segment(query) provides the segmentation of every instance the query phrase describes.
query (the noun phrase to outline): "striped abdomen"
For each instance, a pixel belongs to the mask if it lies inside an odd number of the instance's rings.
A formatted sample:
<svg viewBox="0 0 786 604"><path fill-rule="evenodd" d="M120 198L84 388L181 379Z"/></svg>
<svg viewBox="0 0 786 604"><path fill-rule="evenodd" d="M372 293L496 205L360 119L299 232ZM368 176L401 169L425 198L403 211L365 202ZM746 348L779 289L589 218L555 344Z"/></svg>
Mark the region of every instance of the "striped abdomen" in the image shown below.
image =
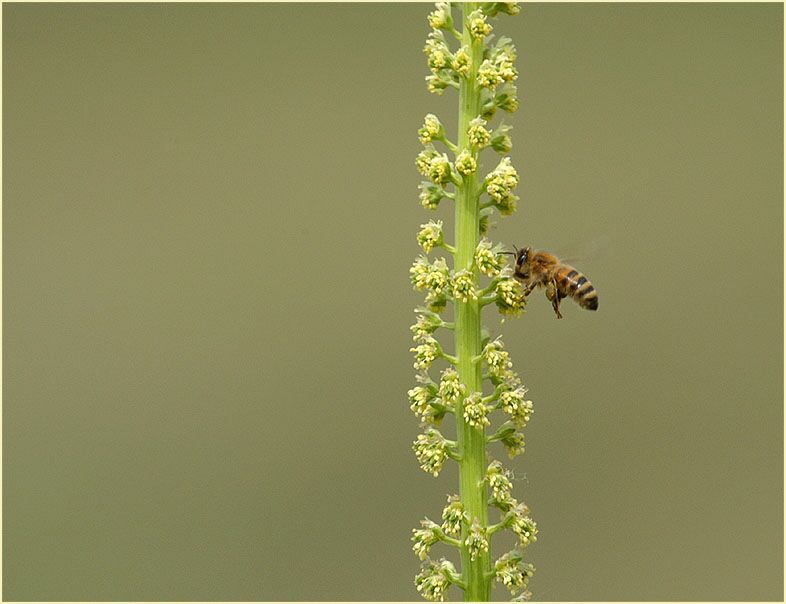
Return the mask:
<svg viewBox="0 0 786 604"><path fill-rule="evenodd" d="M598 298L596 290L588 279L578 271L572 267L565 265L561 265L554 274L557 284L558 291L561 298L570 297L574 299L581 307L590 310L597 310L598 306Z"/></svg>

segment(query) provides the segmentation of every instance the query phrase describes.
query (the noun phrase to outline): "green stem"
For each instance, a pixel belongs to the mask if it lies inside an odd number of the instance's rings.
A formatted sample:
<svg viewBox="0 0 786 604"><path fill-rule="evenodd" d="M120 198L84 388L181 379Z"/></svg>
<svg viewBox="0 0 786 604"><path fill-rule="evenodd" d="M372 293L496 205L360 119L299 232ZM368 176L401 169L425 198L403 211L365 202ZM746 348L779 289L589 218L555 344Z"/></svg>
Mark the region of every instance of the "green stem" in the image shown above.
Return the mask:
<svg viewBox="0 0 786 604"><path fill-rule="evenodd" d="M488 526L487 492L484 480L486 464L485 429L470 426L463 419L462 403L458 402L456 411L458 442L463 455L460 464L460 496L466 511L484 527ZM458 360L457 367L460 378L470 392L482 392L481 364L472 362L481 353L481 335L480 306L476 299L464 303L456 300L455 336ZM456 192L455 219L455 239L456 245L455 270L472 269L478 284L478 272L473 266L474 253L479 239L479 188L476 173L464 177ZM478 66L482 61L483 46L481 41L473 40L466 25L467 16L478 7L478 3L463 3L462 43L471 50L471 72L461 80L459 93L460 105L458 128L458 149L470 148L467 133L470 121L479 115L480 103L480 92L476 79ZM489 553L482 553L472 560L467 546L463 544L469 531L465 526L462 535L461 557L465 601L489 601L490 581L488 574L491 566Z"/></svg>

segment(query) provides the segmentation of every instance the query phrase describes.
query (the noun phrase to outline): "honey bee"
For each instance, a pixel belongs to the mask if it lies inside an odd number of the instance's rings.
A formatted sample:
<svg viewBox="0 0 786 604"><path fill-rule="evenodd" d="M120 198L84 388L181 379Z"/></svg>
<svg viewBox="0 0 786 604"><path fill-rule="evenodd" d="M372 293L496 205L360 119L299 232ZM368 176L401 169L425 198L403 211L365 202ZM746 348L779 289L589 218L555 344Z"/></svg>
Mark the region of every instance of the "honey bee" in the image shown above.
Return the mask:
<svg viewBox="0 0 786 604"><path fill-rule="evenodd" d="M516 262L514 276L525 285L523 295L528 296L535 287L545 287L547 299L551 302L557 318L563 318L560 312L560 303L562 299L570 297L583 308L589 310L598 310L598 294L588 278L572 266L562 263L556 256L544 251L534 251L529 247L519 249L514 246L515 252L504 252L515 256Z"/></svg>

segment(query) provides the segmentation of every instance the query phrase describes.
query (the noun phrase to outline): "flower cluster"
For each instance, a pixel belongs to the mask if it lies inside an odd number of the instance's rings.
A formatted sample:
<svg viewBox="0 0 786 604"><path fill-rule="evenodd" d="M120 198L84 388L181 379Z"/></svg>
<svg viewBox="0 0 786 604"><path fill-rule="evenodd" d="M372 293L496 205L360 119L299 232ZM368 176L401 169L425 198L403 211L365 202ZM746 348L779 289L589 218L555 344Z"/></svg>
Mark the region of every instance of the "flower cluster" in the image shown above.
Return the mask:
<svg viewBox="0 0 786 604"><path fill-rule="evenodd" d="M444 136L444 129L437 116L431 114L427 114L424 121L424 124L418 132L420 141L425 145L435 140L441 140Z"/></svg>
<svg viewBox="0 0 786 604"><path fill-rule="evenodd" d="M463 269L454 274L452 281L452 293L455 298L465 303L471 300L477 299L477 292L475 288L475 279L473 273L467 269Z"/></svg>
<svg viewBox="0 0 786 604"><path fill-rule="evenodd" d="M512 366L509 353L504 350L504 344L499 336L497 339L486 344L482 352L482 356L488 368L489 374L499 379L504 379L507 377L509 370Z"/></svg>
<svg viewBox="0 0 786 604"><path fill-rule="evenodd" d="M463 407L463 417L467 424L474 427L483 427L491 424L487 416L489 410L487 406L483 401L481 392L474 392L464 400Z"/></svg>
<svg viewBox="0 0 786 604"><path fill-rule="evenodd" d="M497 461L493 461L488 467L486 475L486 479L491 490L491 498L494 503L502 503L508 501L513 487L510 477L511 475L510 471L504 468L501 463Z"/></svg>
<svg viewBox="0 0 786 604"><path fill-rule="evenodd" d="M457 171L461 174L465 176L472 174L477 170L477 162L470 152L468 150L464 150L456 157L455 166Z"/></svg>
<svg viewBox="0 0 786 604"><path fill-rule="evenodd" d="M453 403L466 393L466 387L460 381L459 375L456 370L452 368L448 368L442 372L439 388L439 395L442 400L449 403Z"/></svg>
<svg viewBox="0 0 786 604"><path fill-rule="evenodd" d="M444 258L440 258L432 263L424 256L419 256L410 269L410 278L414 288L421 291L428 290L437 293L441 293L450 283L450 271Z"/></svg>
<svg viewBox="0 0 786 604"><path fill-rule="evenodd" d="M458 579L458 574L453 564L449 561L443 558L438 561L428 560L424 563L420 573L416 576L415 583L416 589L426 600L433 601L444 601L445 599L447 588Z"/></svg>
<svg viewBox="0 0 786 604"><path fill-rule="evenodd" d="M413 449L422 469L436 477L442 469L445 460L447 456L447 450L448 444L446 440L438 430L431 428L424 433L419 435L413 444Z"/></svg>
<svg viewBox="0 0 786 604"><path fill-rule="evenodd" d="M425 386L416 386L407 392L410 402L410 408L414 414L424 419L428 413L429 404L434 398L430 389Z"/></svg>
<svg viewBox="0 0 786 604"><path fill-rule="evenodd" d="M514 594L522 590L526 590L530 579L533 575L535 569L533 565L528 563L524 563L522 554L517 550L512 550L501 557L496 561L494 569L497 580L510 590Z"/></svg>
<svg viewBox="0 0 786 604"><path fill-rule="evenodd" d="M421 229L417 236L418 243L426 253L429 253L434 247L443 245L443 230L442 232L443 222L440 220L432 220L427 223L421 225Z"/></svg>
<svg viewBox="0 0 786 604"><path fill-rule="evenodd" d="M459 122L456 131L429 112L416 133L423 146L414 163L422 177L418 197L423 208L443 212L445 204L455 205L457 223L455 242L443 216L421 224L416 239L422 251L408 271L412 287L425 295L425 304L416 309L416 320L411 327L417 384L407 392L410 408L424 426L412 446L421 469L437 477L449 457L460 464L462 478L468 471L472 480L463 482L461 495L450 495L443 509L441 525L426 518L412 532L412 550L423 562L415 581L416 590L427 600L444 601L451 586L462 588L468 601L486 594L494 577L520 598L528 596L527 586L534 567L523 562L521 550L536 539L537 528L526 507L513 498L513 473L499 461L490 462L484 471L485 446L503 446L511 458L525 451L522 431L534 410L500 338L493 339L477 318L486 306L495 306L503 317L521 314L526 300L501 247L485 237L495 214L506 216L516 210L519 176L507 155L511 150L510 125L490 123L497 110L512 112L518 109L516 51L510 39L499 35L491 19L503 14L517 14L517 3L492 2L469 6L439 1L427 17L430 30L424 48L429 72L426 78L428 91L440 95L452 87L467 101L459 106ZM499 530L511 530L519 540L516 548L493 563L489 557L492 536ZM462 563L471 567L460 574L448 559L430 559L433 549L447 546L460 550ZM447 440L437 428L449 413L455 418L457 441ZM488 149L502 156L490 174L482 166L483 151ZM436 338L453 330L456 350L452 355ZM488 524L488 511L480 502L493 506L500 517L498 524ZM452 303L454 317L448 321L440 315ZM448 258L428 256L441 250Z"/></svg>
<svg viewBox="0 0 786 604"><path fill-rule="evenodd" d="M526 426L534 409L532 401L524 399L527 389L523 386L519 386L518 388L502 392L499 398L502 409L511 416L511 419L517 427L522 428Z"/></svg>
<svg viewBox="0 0 786 604"><path fill-rule="evenodd" d="M481 553L487 553L489 550L489 544L486 536L486 532L477 519L474 519L464 543L467 547L469 551L471 560L475 560Z"/></svg>
<svg viewBox="0 0 786 604"><path fill-rule="evenodd" d="M470 126L467 133L470 144L474 147L481 149L487 146L491 143L491 134L485 127L487 122L480 117L477 117L470 122Z"/></svg>
<svg viewBox="0 0 786 604"><path fill-rule="evenodd" d="M523 434L519 432L512 432L510 435L503 437L500 441L506 448L509 458L513 459L515 457L524 453L525 449L525 438Z"/></svg>
<svg viewBox="0 0 786 604"><path fill-rule="evenodd" d="M445 533L456 535L460 534L462 525L469 521L469 516L465 510L458 495L452 495L448 497L448 505L443 509L442 516L443 522L442 527Z"/></svg>
<svg viewBox="0 0 786 604"><path fill-rule="evenodd" d="M529 510L527 506L521 503L516 502L509 513L510 517L510 528L519 538L520 546L526 546L537 540L537 535L538 531L536 523L529 517Z"/></svg>
<svg viewBox="0 0 786 604"><path fill-rule="evenodd" d="M413 550L421 560L425 560L432 545L436 543L440 540L440 526L427 518L421 521L421 529L412 529L413 535L411 540L413 541Z"/></svg>
<svg viewBox="0 0 786 604"><path fill-rule="evenodd" d="M487 21L486 15L480 10L475 10L469 16L469 29L472 37L476 40L482 41L484 37L490 34L493 28Z"/></svg>
<svg viewBox="0 0 786 604"><path fill-rule="evenodd" d="M442 199L451 196L443 187L424 180L419 186L420 190L419 198L422 206L426 209L434 210L437 209Z"/></svg>
<svg viewBox="0 0 786 604"><path fill-rule="evenodd" d="M409 350L415 354L415 361L413 366L417 370L426 370L430 368L434 360L439 356L440 348L436 339L432 337L428 337L421 340L421 343Z"/></svg>
<svg viewBox="0 0 786 604"><path fill-rule="evenodd" d="M519 179L518 173L512 165L509 157L503 157L497 166L485 179L485 189L488 194L494 201L496 206L502 215L507 215L513 213L516 208L516 203L518 199L513 192L518 185Z"/></svg>
<svg viewBox="0 0 786 604"><path fill-rule="evenodd" d="M475 251L474 258L475 264L479 271L485 275L491 277L496 277L504 265L504 261L500 255L500 245L492 246L491 242L484 238L479 243Z"/></svg>
<svg viewBox="0 0 786 604"><path fill-rule="evenodd" d="M434 29L447 29L452 27L453 21L449 2L436 2L436 9L428 15L428 21L430 26Z"/></svg>
<svg viewBox="0 0 786 604"><path fill-rule="evenodd" d="M517 315L522 312L526 303L526 299L520 283L510 275L510 268L508 272L500 277L495 286L495 302L500 313L504 315Z"/></svg>
<svg viewBox="0 0 786 604"><path fill-rule="evenodd" d="M418 315L415 323L410 328L413 334L413 340L417 342L426 338L435 332L439 328L445 325L445 323L438 314L434 313L422 308L417 309Z"/></svg>
<svg viewBox="0 0 786 604"><path fill-rule="evenodd" d="M469 54L467 46L463 46L458 49L453 58L451 65L453 69L459 77L466 77L469 73L471 66L471 58Z"/></svg>

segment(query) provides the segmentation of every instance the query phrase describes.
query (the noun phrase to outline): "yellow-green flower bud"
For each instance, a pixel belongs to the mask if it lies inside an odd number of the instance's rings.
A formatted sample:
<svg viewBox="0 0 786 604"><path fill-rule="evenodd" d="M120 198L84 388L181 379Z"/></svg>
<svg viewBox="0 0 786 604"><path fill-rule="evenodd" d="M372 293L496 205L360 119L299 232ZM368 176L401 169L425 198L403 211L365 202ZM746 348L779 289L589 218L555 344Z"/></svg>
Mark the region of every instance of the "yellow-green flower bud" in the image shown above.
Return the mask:
<svg viewBox="0 0 786 604"><path fill-rule="evenodd" d="M484 37L491 33L493 28L486 20L486 16L482 11L478 10L472 12L469 17L469 27L471 35L475 40L482 41Z"/></svg>
<svg viewBox="0 0 786 604"><path fill-rule="evenodd" d="M423 182L419 185L420 191L419 198L421 204L424 208L433 210L437 208L440 202L446 195L446 191L441 186L428 182Z"/></svg>
<svg viewBox="0 0 786 604"><path fill-rule="evenodd" d="M431 265L425 256L419 256L415 261L409 271L410 275L410 279L415 289L420 291L428 289L429 277L431 270Z"/></svg>
<svg viewBox="0 0 786 604"><path fill-rule="evenodd" d="M431 71L436 74L440 70L445 68L449 65L450 59L449 53L440 48L434 48L429 54L427 60L428 65Z"/></svg>
<svg viewBox="0 0 786 604"><path fill-rule="evenodd" d="M411 539L413 542L413 551L421 560L425 560L429 552L431 546L439 541L439 534L440 526L427 518L421 522L422 529L412 529L413 535Z"/></svg>
<svg viewBox="0 0 786 604"><path fill-rule="evenodd" d="M444 601L446 596L446 591L453 581L451 577L457 577L458 574L453 564L445 559L442 559L436 562L432 560L428 560L423 566L420 573L416 576L415 581L416 589L425 600L432 601Z"/></svg>
<svg viewBox="0 0 786 604"><path fill-rule="evenodd" d="M522 290L521 284L514 278L508 277L499 280L496 285L495 289L496 297L495 301L498 309L501 314L511 315L516 316L522 312L526 303L526 299Z"/></svg>
<svg viewBox="0 0 786 604"><path fill-rule="evenodd" d="M437 75L433 75L426 76L427 88L429 92L438 95L442 95L444 91L449 85L447 82Z"/></svg>
<svg viewBox="0 0 786 604"><path fill-rule="evenodd" d="M507 436L499 441L506 447L509 458L512 459L518 455L523 454L525 450L525 438L523 434L518 432L515 432Z"/></svg>
<svg viewBox="0 0 786 604"><path fill-rule="evenodd" d="M426 145L425 149L418 154L416 158L416 166L419 172L424 176L428 176L431 168L431 162L438 154L432 145Z"/></svg>
<svg viewBox="0 0 786 604"><path fill-rule="evenodd" d="M478 69L477 79L478 85L482 88L486 88L493 91L503 80L496 67L490 60L485 59Z"/></svg>
<svg viewBox="0 0 786 604"><path fill-rule="evenodd" d="M474 519L470 530L464 543L467 547L470 554L470 559L474 561L480 553L487 553L489 550L489 546L485 530L480 524L477 519Z"/></svg>
<svg viewBox="0 0 786 604"><path fill-rule="evenodd" d="M445 288L451 283L449 270L446 262L444 258L440 258L431 264L425 256L420 256L415 261L410 269L410 279L415 289L420 291L427 290L437 293L442 293Z"/></svg>
<svg viewBox="0 0 786 604"><path fill-rule="evenodd" d="M437 2L435 5L437 8L428 15L428 22L430 27L436 30L441 29L448 29L452 27L453 23L449 2Z"/></svg>
<svg viewBox="0 0 786 604"><path fill-rule="evenodd" d="M443 258L439 258L432 264L431 269L427 278L427 285L429 289L435 292L442 292L450 283L450 272L445 259Z"/></svg>
<svg viewBox="0 0 786 604"><path fill-rule="evenodd" d="M506 372L513 366L508 352L504 350L504 345L499 337L497 339L486 344L482 352L482 356L487 365L490 374L499 377L506 377Z"/></svg>
<svg viewBox="0 0 786 604"><path fill-rule="evenodd" d="M456 157L455 164L456 170L463 175L468 175L474 173L477 169L477 162L470 152L466 149L458 153L460 154Z"/></svg>
<svg viewBox="0 0 786 604"><path fill-rule="evenodd" d="M509 157L502 158L497 167L485 178L486 191L495 201L500 202L511 196L512 191L516 188L519 182L519 176L515 169L512 165Z"/></svg>
<svg viewBox="0 0 786 604"><path fill-rule="evenodd" d="M486 479L491 490L491 498L493 502L498 504L509 501L511 492L513 487L510 477L510 471L506 470L499 461L494 461L487 467Z"/></svg>
<svg viewBox="0 0 786 604"><path fill-rule="evenodd" d="M504 265L498 246L493 248L491 242L484 238L479 242L474 255L475 263L480 272L490 277L495 277Z"/></svg>
<svg viewBox="0 0 786 604"><path fill-rule="evenodd" d="M437 341L432 337L423 339L422 343L410 349L410 352L415 353L415 360L413 367L417 370L428 370L438 355L438 346Z"/></svg>
<svg viewBox="0 0 786 604"><path fill-rule="evenodd" d="M490 421L487 417L488 412L488 408L482 400L482 394L479 392L474 392L464 400L463 407L463 418L470 426L481 427L490 425Z"/></svg>
<svg viewBox="0 0 786 604"><path fill-rule="evenodd" d="M535 569L533 565L529 563L523 563L523 557L519 551L513 550L500 557L495 563L494 567L496 579L499 581L513 593L518 591L527 587L530 579L534 574Z"/></svg>
<svg viewBox="0 0 786 604"><path fill-rule="evenodd" d="M442 468L447 455L447 444L445 439L439 431L433 428L429 428L424 434L419 434L413 445L413 449L422 469L436 477Z"/></svg>
<svg viewBox="0 0 786 604"><path fill-rule="evenodd" d="M471 58L467 46L462 46L455 54L451 65L454 71L461 76L465 77L469 74L471 67Z"/></svg>
<svg viewBox="0 0 786 604"><path fill-rule="evenodd" d="M505 82L511 82L518 78L518 73L514 65L516 54L515 47L509 43L500 48L498 48L494 56L494 62L500 76Z"/></svg>
<svg viewBox="0 0 786 604"><path fill-rule="evenodd" d="M471 145L476 148L481 149L489 145L491 141L491 135L485 127L486 121L479 117L477 117L470 122L468 133L468 139Z"/></svg>
<svg viewBox="0 0 786 604"><path fill-rule="evenodd" d="M460 381L458 373L452 368L447 368L442 374L438 392L441 399L446 402L453 403L466 393L466 387Z"/></svg>
<svg viewBox="0 0 786 604"><path fill-rule="evenodd" d="M430 389L425 386L416 386L407 392L410 402L410 408L414 414L420 417L424 416L427 412L430 401L434 398Z"/></svg>
<svg viewBox="0 0 786 604"><path fill-rule="evenodd" d="M498 59L496 63L497 71L501 79L509 82L514 80L518 78L518 73L512 62L505 60L500 60Z"/></svg>
<svg viewBox="0 0 786 604"><path fill-rule="evenodd" d="M417 341L421 340L430 335L440 327L444 325L444 323L440 317L433 313L429 313L423 309L419 309L418 311L423 314L418 314L416 321L410 328L413 333L413 340Z"/></svg>
<svg viewBox="0 0 786 604"><path fill-rule="evenodd" d="M465 510L458 495L452 495L448 497L448 505L443 509L442 516L443 522L442 527L445 533L457 535L461 533L462 524L469 522L469 516Z"/></svg>
<svg viewBox="0 0 786 604"><path fill-rule="evenodd" d="M501 393L499 398L502 409L511 416L511 419L517 427L522 428L526 426L534 410L534 406L531 400L525 400L525 396L528 390L525 387L521 386L514 390L506 391Z"/></svg>
<svg viewBox="0 0 786 604"><path fill-rule="evenodd" d="M442 49L449 53L449 48L445 40L443 32L439 31L431 31L428 35L423 51L427 56L435 49Z"/></svg>
<svg viewBox="0 0 786 604"><path fill-rule="evenodd" d="M451 283L452 289L452 294L456 299L466 303L470 300L477 299L477 292L475 288L475 282L473 273L465 268L455 273Z"/></svg>
<svg viewBox="0 0 786 604"><path fill-rule="evenodd" d="M429 253L434 247L442 245L443 241L443 223L440 219L436 221L432 220L427 223L420 225L421 229L418 234L417 237L418 244L423 248L426 253Z"/></svg>
<svg viewBox="0 0 786 604"><path fill-rule="evenodd" d="M424 120L424 124L418 131L420 142L425 145L436 139L438 140L444 136L444 129L439 119L433 114L427 114Z"/></svg>
<svg viewBox="0 0 786 604"><path fill-rule="evenodd" d="M438 155L431 160L427 176L436 184L444 184L450 180L452 170L450 161L445 153Z"/></svg>
<svg viewBox="0 0 786 604"><path fill-rule="evenodd" d="M529 510L526 505L519 503L511 509L513 515L510 526L511 530L517 535L521 546L525 547L531 543L537 541L537 535L538 531L537 524L528 516Z"/></svg>

